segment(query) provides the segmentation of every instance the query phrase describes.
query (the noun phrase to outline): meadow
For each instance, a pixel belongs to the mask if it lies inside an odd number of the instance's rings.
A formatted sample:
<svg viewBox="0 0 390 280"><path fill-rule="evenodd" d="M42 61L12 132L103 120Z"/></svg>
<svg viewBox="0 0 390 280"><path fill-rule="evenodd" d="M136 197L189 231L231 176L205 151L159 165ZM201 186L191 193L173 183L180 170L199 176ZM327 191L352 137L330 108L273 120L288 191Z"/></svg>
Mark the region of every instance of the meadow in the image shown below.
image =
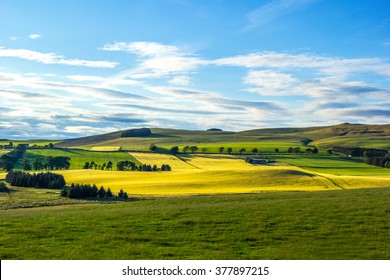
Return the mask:
<svg viewBox="0 0 390 280"><path fill-rule="evenodd" d="M281 163L285 163L312 171L329 174L340 175L369 176L390 176L390 169L382 168L365 164L364 159L350 158L340 156L306 155L303 154L299 155L273 155L269 157Z"/></svg>
<svg viewBox="0 0 390 280"><path fill-rule="evenodd" d="M7 259L371 259L380 259L385 260L390 258L390 210L388 200L390 189L386 188L318 192L273 192L269 193L201 196L167 197L141 200L130 203L70 205L38 208L1 210L0 221L0 259Z"/></svg>
<svg viewBox="0 0 390 280"><path fill-rule="evenodd" d="M114 162L113 170L116 170L116 163L119 161L124 161L128 160L139 164L134 158L127 153L123 152L104 152L94 151L75 149L31 149L27 150L23 159L27 159L32 163L36 157L59 156L66 156L71 158L71 169L82 169L85 162L89 162L94 161L97 165L101 165L110 161ZM21 169L22 167L22 161L20 161L16 168Z"/></svg>
<svg viewBox="0 0 390 280"><path fill-rule="evenodd" d="M10 187L11 194L0 193L0 259L389 259L390 219L390 170L365 164L363 158L348 158L343 155L327 155L328 145L360 145L366 147L386 148L390 126L366 126L344 124L325 128L293 128L244 131L239 133L154 129L150 137L122 138L119 132L62 141L35 142L40 144L54 142L59 149L28 149L15 168L21 169L23 160L46 156L71 156L71 166L69 170L54 171L63 174L67 183L85 183L110 188L115 194L124 189L136 201L124 202L104 200L79 200L59 197L59 190L36 189ZM123 160L152 165L170 164L172 171L165 172L116 171L116 163ZM300 147L303 152L306 148L301 141L309 138L314 141L309 144L318 146L319 154L287 154L288 147ZM245 163L246 154L254 148L258 148L258 154L251 157L272 159L274 163L259 165ZM109 161L114 163L113 171L81 169L86 161L102 164ZM184 146L198 146L198 152L173 155L168 150L177 144L181 152ZM157 152L151 153L149 148L152 143L158 146ZM232 155L225 154L228 147L233 148ZM4 179L6 172L0 172L0 180ZM219 153L218 147L225 147L224 153ZM242 147L247 151L240 155Z"/></svg>
<svg viewBox="0 0 390 280"><path fill-rule="evenodd" d="M168 164L172 166L172 171L168 172L109 171L93 170L69 170L55 171L63 175L68 183L93 183L111 188L114 192L118 192L122 187L129 195L154 196L208 194L239 193L251 193L269 191L313 191L337 189L364 188L390 186L390 171L373 166L373 168L381 171L383 175L378 176L379 171L374 174L367 174L351 175L346 168L341 176L325 172L312 171L295 166L285 164L269 165L254 165L247 163L242 159L231 155L222 155L218 154L212 155L181 155L177 157L170 155L151 153L130 153L134 158L145 164ZM306 159L305 163L315 166L316 160ZM362 163L356 163L361 167L367 166ZM334 164L330 161L330 165Z"/></svg>

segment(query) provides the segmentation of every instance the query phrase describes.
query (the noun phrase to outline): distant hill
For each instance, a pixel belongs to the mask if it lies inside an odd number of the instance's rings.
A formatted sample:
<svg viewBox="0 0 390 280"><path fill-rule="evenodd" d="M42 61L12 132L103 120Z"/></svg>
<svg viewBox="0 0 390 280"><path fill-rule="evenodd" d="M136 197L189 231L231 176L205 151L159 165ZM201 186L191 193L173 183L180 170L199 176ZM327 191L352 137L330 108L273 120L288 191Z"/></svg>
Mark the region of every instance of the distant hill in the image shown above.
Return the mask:
<svg viewBox="0 0 390 280"><path fill-rule="evenodd" d="M134 135L130 137L124 137L122 136L137 130L131 129L104 134L65 140L55 145L58 147L82 147L86 148L96 146L131 146L132 142L139 146L141 142L145 147L153 143L167 145L177 145L193 143L213 143L236 142L273 141L294 141L298 142L304 139L311 140L310 145L314 145L325 148L335 146L369 147L390 149L390 124L384 125L377 125L355 124L344 123L339 125L316 127L290 128L275 128L259 129L236 132L228 131L223 131L219 129L205 130L189 130L175 129L153 128L146 134L141 137Z"/></svg>

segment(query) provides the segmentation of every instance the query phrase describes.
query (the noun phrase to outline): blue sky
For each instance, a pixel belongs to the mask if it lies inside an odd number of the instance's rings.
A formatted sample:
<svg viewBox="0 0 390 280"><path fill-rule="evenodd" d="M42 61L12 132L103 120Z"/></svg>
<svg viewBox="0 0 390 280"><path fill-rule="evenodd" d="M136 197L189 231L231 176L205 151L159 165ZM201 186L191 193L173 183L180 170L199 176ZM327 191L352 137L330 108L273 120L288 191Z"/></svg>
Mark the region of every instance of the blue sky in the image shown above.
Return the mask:
<svg viewBox="0 0 390 280"><path fill-rule="evenodd" d="M74 0L42 1L2 0L0 6L0 138L70 138L136 127L161 127L195 129L207 129L213 127L234 131L270 127L313 126L331 125L344 122L361 123L390 123L390 5L387 1L279 0L251 1L200 0L196 1L162 0L144 1L106 0L88 1Z"/></svg>

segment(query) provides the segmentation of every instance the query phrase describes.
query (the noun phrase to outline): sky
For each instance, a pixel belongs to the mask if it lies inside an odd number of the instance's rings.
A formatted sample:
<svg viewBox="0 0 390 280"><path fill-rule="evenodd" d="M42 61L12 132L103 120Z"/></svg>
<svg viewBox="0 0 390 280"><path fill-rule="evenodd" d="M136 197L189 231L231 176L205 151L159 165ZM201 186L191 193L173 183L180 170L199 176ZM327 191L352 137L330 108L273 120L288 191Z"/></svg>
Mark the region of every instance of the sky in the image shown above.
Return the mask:
<svg viewBox="0 0 390 280"><path fill-rule="evenodd" d="M63 139L103 133L137 127L195 129L219 128L225 130L238 131L261 128L322 126L347 123L390 124L390 1L378 0L260 0L256 1L210 0L55 0L0 0L0 139Z"/></svg>

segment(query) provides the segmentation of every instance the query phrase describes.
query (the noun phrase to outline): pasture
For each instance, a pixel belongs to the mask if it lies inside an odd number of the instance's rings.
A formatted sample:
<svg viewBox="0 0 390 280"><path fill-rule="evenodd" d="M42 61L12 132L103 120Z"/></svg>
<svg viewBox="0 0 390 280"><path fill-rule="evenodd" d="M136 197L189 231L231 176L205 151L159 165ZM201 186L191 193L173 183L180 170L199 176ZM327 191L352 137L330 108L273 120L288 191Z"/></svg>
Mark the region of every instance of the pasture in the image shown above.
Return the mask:
<svg viewBox="0 0 390 280"><path fill-rule="evenodd" d="M234 142L204 143L197 143L192 141L188 143L184 144L178 145L180 153L185 146L198 146L198 153L210 153L217 154L219 153L219 148L221 147L225 148L223 153L227 153L227 148L232 148L232 154L239 154L241 149L245 148L246 152L243 154L252 154L251 150L255 148L258 149L258 153L274 153L276 147L281 152L286 153L289 147L299 147L303 150L306 148L298 141L273 141L257 140L259 141L248 142L244 142L240 141ZM161 145L162 148L169 150L173 145ZM207 149L203 152L202 149Z"/></svg>
<svg viewBox="0 0 390 280"><path fill-rule="evenodd" d="M194 167L188 164L184 161L177 157L173 155L164 154L152 153L141 153L133 152L129 154L138 161L143 164L156 165L159 167L163 164L167 164L170 165L173 171L188 171L194 169Z"/></svg>
<svg viewBox="0 0 390 280"><path fill-rule="evenodd" d="M269 157L279 162L285 163L312 171L317 172L329 174L340 175L369 176L390 176L390 169L386 168L382 168L370 165L364 163L364 159L349 158L345 157L333 156L317 156L300 154L298 155L290 154L292 155L273 155Z"/></svg>
<svg viewBox="0 0 390 280"><path fill-rule="evenodd" d="M56 144L62 142L62 140L1 140L0 143L0 145L8 145L11 141L15 147L16 146L19 144L28 144L31 146L43 146L51 144L49 143Z"/></svg>
<svg viewBox="0 0 390 280"><path fill-rule="evenodd" d="M375 259L386 260L390 258L390 227L389 188L318 192L276 192L256 194L218 195L209 196L169 197L142 200L128 203L72 205L51 207L1 210L0 221L0 259L7 259L124 259L182 259L186 260L197 259L329 259Z"/></svg>
<svg viewBox="0 0 390 280"><path fill-rule="evenodd" d="M35 158L39 157L56 156L66 156L71 158L71 169L79 169L83 168L85 162L89 162L94 161L98 165L111 161L114 163L113 170L116 170L116 163L119 161L123 161L127 160L139 164L132 156L127 153L123 152L103 152L93 151L74 149L30 149L26 151L24 158L33 162ZM15 167L21 169L21 163Z"/></svg>

